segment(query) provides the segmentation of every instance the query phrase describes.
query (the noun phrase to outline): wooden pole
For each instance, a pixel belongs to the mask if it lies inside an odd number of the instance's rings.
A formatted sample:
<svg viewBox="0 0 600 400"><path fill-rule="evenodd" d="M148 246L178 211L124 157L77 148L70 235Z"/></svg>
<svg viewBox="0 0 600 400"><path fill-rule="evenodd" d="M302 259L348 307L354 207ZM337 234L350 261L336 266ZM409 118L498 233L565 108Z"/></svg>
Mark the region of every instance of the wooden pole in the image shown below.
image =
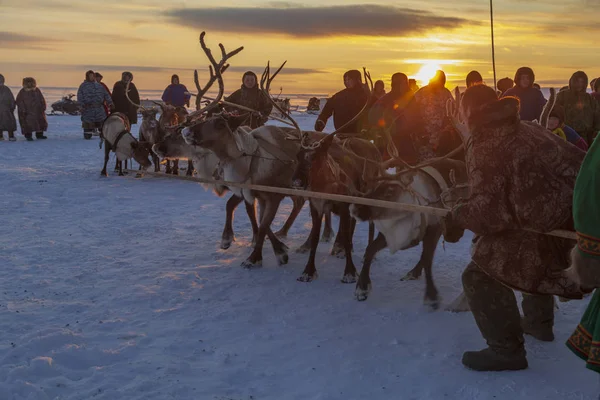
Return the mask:
<svg viewBox="0 0 600 400"><path fill-rule="evenodd" d="M186 176L168 175L164 173L133 171L128 172L136 173L140 172L146 175L171 179L181 180L207 184L221 185L229 187L234 187L271 193L283 194L287 196L293 196L333 201L392 209L411 212L431 214L441 217L448 215L449 210L441 208L371 199L358 197L332 194L294 189L241 183L222 181L209 180L195 177ZM577 239L575 232L563 230L556 230L551 232L542 234L575 240ZM534 231L528 230L532 232L539 233Z"/></svg>
<svg viewBox="0 0 600 400"><path fill-rule="evenodd" d="M494 31L493 7L493 0L490 0L490 12L491 30L491 34L492 56L493 72L494 78L494 88L497 92L497 78L496 74L495 53Z"/></svg>

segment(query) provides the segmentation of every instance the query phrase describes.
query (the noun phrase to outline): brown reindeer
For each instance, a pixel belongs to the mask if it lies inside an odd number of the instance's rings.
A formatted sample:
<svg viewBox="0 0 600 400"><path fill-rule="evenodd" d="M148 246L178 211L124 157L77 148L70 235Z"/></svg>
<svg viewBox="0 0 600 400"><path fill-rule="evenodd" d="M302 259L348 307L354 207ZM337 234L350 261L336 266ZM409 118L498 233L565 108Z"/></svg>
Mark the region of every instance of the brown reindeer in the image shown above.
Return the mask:
<svg viewBox="0 0 600 400"><path fill-rule="evenodd" d="M352 138L342 141L336 140L332 133L320 141L318 146L312 147L306 146L298 153L298 165L291 184L295 188L333 194L350 195L358 195L364 185L364 180L378 175L379 171L378 165L381 161L380 153L372 143L361 139ZM329 210L340 217L340 225L336 242L341 244L345 253L346 265L342 279L342 283L352 283L356 281L356 270L352 258L352 240L355 224L351 217L348 204L315 199L311 199L310 203L313 226L309 237L311 249L308 262L302 275L298 280L304 282L310 282L317 277L315 258L323 213ZM369 241L372 241L373 231L372 224L370 224Z"/></svg>

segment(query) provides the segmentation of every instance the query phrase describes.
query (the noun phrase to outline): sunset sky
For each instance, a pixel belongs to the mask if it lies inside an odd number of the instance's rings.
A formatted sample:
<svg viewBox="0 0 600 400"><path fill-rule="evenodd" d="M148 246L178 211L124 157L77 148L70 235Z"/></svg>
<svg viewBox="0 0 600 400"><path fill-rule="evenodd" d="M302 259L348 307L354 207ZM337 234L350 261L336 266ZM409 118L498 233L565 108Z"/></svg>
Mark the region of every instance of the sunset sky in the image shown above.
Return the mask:
<svg viewBox="0 0 600 400"><path fill-rule="evenodd" d="M348 1L311 0L286 2L241 0L233 1L178 0L170 1L144 0L104 0L100 2L76 0L0 0L0 73L4 74L8 85L19 85L23 76L35 76L42 87L73 87L80 84L87 69L99 70L111 86L123 70L131 70L138 88L161 89L168 84L172 73L178 73L183 83L193 88L192 70L198 68L202 79L207 73L208 62L198 43L199 32L206 30L208 44L218 56L218 43L222 42L229 51L241 45L246 49L231 60L231 68L226 74L226 91L231 92L241 84L241 74L249 68L260 74L268 59L275 65L288 60L286 69L273 85L289 93L313 93L330 94L342 88L342 74L347 70L368 67L374 79L384 79L388 87L391 74L402 71L414 77L424 65L438 64L447 72L450 87L463 82L466 74L473 69L479 70L488 83L492 82L488 0ZM590 77L600 75L595 49L600 26L597 15L600 0L495 0L496 53L498 77L513 76L516 69L524 64L533 67L539 84L563 86L574 71L582 68Z"/></svg>

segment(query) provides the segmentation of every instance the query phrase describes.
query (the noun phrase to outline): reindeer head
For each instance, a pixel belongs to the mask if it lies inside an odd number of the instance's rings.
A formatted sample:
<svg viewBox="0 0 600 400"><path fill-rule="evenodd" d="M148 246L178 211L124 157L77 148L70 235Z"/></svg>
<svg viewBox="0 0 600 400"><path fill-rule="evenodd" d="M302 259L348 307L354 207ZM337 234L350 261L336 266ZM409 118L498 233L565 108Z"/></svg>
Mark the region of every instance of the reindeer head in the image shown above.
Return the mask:
<svg viewBox="0 0 600 400"><path fill-rule="evenodd" d="M227 118L223 115L217 114L205 119L204 119L184 128L180 133L187 144L197 146L204 147L211 150L225 144L226 138L230 136L232 131L229 126Z"/></svg>
<svg viewBox="0 0 600 400"><path fill-rule="evenodd" d="M334 136L329 134L327 137L310 145L306 143L306 137L303 138L301 148L297 155L297 165L292 180L292 187L296 189L300 189L304 190L311 186L311 176L316 171L321 169L326 161L328 150L333 142Z"/></svg>
<svg viewBox="0 0 600 400"><path fill-rule="evenodd" d="M144 145L142 142L135 141L131 143L131 147L133 152L133 157L137 163L141 165L144 170L149 168L153 165L149 158L150 152L149 146Z"/></svg>
<svg viewBox="0 0 600 400"><path fill-rule="evenodd" d="M365 194L364 198L395 202L404 202L408 203L412 202L409 186L412 182L414 175L412 172L401 176L399 180L384 180L371 183L371 187ZM350 209L351 215L359 221L369 221L389 219L398 219L404 217L407 213L403 211L386 208L356 204L351 204Z"/></svg>

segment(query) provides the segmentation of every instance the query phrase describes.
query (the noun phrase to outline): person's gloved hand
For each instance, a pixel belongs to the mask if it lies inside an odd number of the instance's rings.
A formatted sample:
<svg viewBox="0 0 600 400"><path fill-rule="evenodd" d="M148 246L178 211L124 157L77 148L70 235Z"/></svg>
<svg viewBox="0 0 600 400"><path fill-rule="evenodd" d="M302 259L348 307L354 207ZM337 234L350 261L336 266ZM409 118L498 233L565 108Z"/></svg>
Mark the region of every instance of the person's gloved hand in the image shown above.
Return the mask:
<svg viewBox="0 0 600 400"><path fill-rule="evenodd" d="M325 122L321 120L317 120L315 123L315 128L314 126L315 131L320 132L322 132L324 129L326 125L326 123Z"/></svg>

